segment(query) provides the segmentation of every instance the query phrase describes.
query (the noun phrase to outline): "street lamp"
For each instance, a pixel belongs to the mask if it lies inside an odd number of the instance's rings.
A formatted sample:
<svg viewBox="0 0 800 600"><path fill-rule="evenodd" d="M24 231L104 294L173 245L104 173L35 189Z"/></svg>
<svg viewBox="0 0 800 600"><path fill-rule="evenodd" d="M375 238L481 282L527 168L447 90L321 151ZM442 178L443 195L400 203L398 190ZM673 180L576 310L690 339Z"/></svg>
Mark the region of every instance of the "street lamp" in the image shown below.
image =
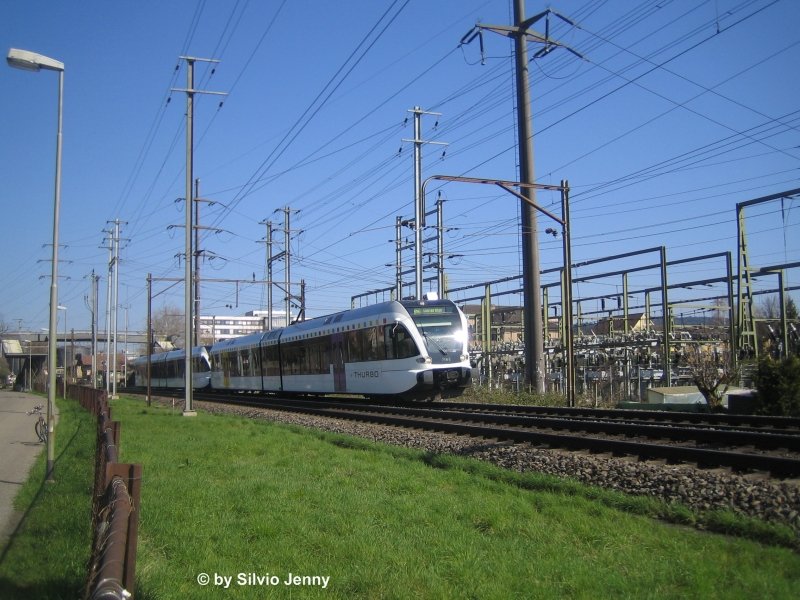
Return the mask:
<svg viewBox="0 0 800 600"><path fill-rule="evenodd" d="M7 63L12 67L30 71L51 70L58 72L58 107L54 201L50 298L48 359L49 363L47 417L48 432L47 441L47 459L45 477L45 482L54 482L53 474L54 460L54 413L56 378L56 332L58 297L57 287L58 271L59 217L60 205L61 171L63 95L64 63L33 52L11 48L7 56Z"/></svg>
<svg viewBox="0 0 800 600"><path fill-rule="evenodd" d="M66 399L66 390L68 369L67 350L67 307L59 304L57 307L57 310L63 310L65 315L64 324L64 362L63 389L63 398Z"/></svg>

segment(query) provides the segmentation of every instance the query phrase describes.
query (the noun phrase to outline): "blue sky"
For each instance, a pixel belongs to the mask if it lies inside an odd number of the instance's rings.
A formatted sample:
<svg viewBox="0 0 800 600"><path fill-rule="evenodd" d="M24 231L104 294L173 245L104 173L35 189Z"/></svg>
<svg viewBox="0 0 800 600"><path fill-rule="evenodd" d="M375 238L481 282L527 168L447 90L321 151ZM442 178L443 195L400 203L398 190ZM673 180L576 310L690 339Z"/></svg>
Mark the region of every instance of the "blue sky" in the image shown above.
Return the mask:
<svg viewBox="0 0 800 600"><path fill-rule="evenodd" d="M394 285L395 217L413 218L412 129L408 111L416 106L442 115L423 117L423 139L449 144L424 146L423 175L446 174L514 180L518 178L511 48L506 37L485 33L483 65L478 42L459 48L459 40L476 24L510 24L512 11L509 0L294 1L52 2L6 2L0 28L3 52L12 47L35 51L65 62L62 213L60 303L68 307L69 327L89 328L89 274L99 273L103 311L108 254L103 231L113 219L123 220L119 302L128 308L130 329L144 329L147 272L158 278L182 277L183 228L183 205L175 200L185 195L185 98L186 68L179 55L221 59L214 72L197 62L196 88L229 93L220 109L218 96L197 96L195 114L195 169L202 196L218 203L201 207L201 224L222 232L204 231L201 247L216 258L202 262L201 278L264 279L266 218L282 229L282 207L291 207L293 293L304 279L308 314L312 316L347 308L353 295ZM626 1L575 0L551 6L576 21L576 28L553 19L550 34L579 51L584 60L560 49L530 63L536 182L570 181L574 262L582 262L665 245L669 261L732 251L736 266L736 203L800 187L800 79L800 4L792 0ZM56 74L27 72L0 68L0 197L2 202L0 320L13 330L47 327L56 117ZM440 191L444 201L447 287L458 288L516 275L521 269L518 201L494 187L451 183L429 185L429 209ZM750 264L770 266L799 260L798 199L753 207L746 212ZM201 288L203 314L240 314L264 306L265 288L254 284L204 283ZM723 276L725 261L716 258L675 265L668 274L673 283ZM653 264L659 258L651 253L576 269L577 277ZM561 266L561 241L543 233L555 223L539 217L542 269ZM620 276L576 285L576 298L620 294ZM183 306L182 286L156 281L154 307ZM658 286L658 269L631 273L630 290ZM540 192L537 201L559 213L557 196ZM686 290L671 296L691 303L699 292ZM544 2L527 1L528 16L546 8ZM508 293L498 303L521 304L520 294ZM456 300L483 293L478 288L453 295ZM581 306L586 313L600 308L600 299ZM275 253L282 251L283 233L275 232ZM762 279L759 290L776 286L774 279ZM274 278L283 281L283 263L277 263ZM514 291L516 281L494 289Z"/></svg>

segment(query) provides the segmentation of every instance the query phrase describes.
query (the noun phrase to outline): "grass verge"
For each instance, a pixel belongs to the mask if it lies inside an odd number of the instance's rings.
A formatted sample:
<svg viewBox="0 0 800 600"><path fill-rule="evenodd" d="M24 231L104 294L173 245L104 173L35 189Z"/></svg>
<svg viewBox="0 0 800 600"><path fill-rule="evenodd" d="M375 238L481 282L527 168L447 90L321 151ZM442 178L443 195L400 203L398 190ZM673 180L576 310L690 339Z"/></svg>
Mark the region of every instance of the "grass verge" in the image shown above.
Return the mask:
<svg viewBox="0 0 800 600"><path fill-rule="evenodd" d="M96 427L94 419L75 402L58 400L59 418L55 440L54 484L44 484L46 456L44 449L35 462L28 479L15 500L15 509L24 513L23 520L0 557L0 598L5 600L24 599L72 599L81 597L85 583L91 543L91 491L93 480L95 435Z"/></svg>
<svg viewBox="0 0 800 600"><path fill-rule="evenodd" d="M122 421L121 460L143 464L136 596L145 599L245 597L288 598L507 598L596 597L677 598L794 598L800 586L800 556L788 549L667 524L650 518L668 509L654 499L635 498L545 476L513 473L477 461L378 444L356 438L261 421L202 413L190 419L166 407L145 408L140 400L113 401L114 418ZM94 440L93 419L71 403L62 403L56 463L57 484L42 487L44 456L17 500L27 519L0 562L0 598L75 598L81 594L89 551L89 500ZM692 513L674 507L673 522L692 522ZM731 530L743 525L727 514L719 519Z"/></svg>

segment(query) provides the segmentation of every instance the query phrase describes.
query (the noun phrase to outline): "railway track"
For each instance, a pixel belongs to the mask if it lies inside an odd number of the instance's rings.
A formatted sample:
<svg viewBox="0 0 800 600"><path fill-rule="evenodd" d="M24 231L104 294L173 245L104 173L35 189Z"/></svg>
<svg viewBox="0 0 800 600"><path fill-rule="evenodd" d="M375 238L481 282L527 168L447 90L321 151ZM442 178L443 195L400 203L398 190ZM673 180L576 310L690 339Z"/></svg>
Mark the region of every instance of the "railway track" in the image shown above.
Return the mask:
<svg viewBox="0 0 800 600"><path fill-rule="evenodd" d="M661 460L671 463L690 463L702 468L724 467L740 473L765 472L776 478L792 478L800 476L800 419L730 415L702 415L691 413L652 413L644 411L544 408L452 403L437 403L429 405L395 405L320 399L284 399L243 394L228 396L196 392L195 400L280 410L324 417L486 438L569 450L637 457L641 460Z"/></svg>

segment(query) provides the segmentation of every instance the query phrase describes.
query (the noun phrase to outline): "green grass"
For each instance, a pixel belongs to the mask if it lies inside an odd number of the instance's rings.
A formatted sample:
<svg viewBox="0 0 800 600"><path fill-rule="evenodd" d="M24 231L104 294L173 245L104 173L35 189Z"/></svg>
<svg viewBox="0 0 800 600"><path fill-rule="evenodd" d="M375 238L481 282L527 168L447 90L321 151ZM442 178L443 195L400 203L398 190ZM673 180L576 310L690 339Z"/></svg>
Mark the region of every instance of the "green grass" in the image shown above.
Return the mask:
<svg viewBox="0 0 800 600"><path fill-rule="evenodd" d="M179 598L607 598L795 598L800 587L800 556L789 549L664 523L647 515L665 516L675 522L692 523L696 517L691 512L646 498L634 498L544 476L513 473L476 461L372 443L364 440L268 422L202 413L192 419L172 410L125 399L113 402L113 418L122 421L121 460L143 463L136 597L148 600ZM61 503L69 506L44 506L66 483L27 496L32 507L27 525L0 566L1 598L78 597L88 553L88 474ZM327 589L283 585L288 574L330 577ZM78 448L78 435L59 459L58 472L66 471L66 456L72 453L91 472L91 452ZM53 533L54 524L37 524L57 509L65 527ZM250 584L249 573L279 578L277 585ZM214 585L214 576L232 578L229 590ZM721 526L734 530L742 524L726 514ZM207 587L196 583L201 572L212 577ZM61 421L80 417L63 407ZM63 444L68 436L66 423L60 433ZM39 532L23 543L30 531Z"/></svg>
<svg viewBox="0 0 800 600"><path fill-rule="evenodd" d="M222 591L213 585L214 574L233 578L225 597L319 598L488 598L617 597L792 598L800 587L800 557L791 550L665 524L632 512L657 510L654 500L634 500L546 477L516 475L473 461L380 445L353 438L276 424L201 413L195 418L182 417L180 412L125 401L117 403L113 418L122 420L122 459L144 463L137 587L138 598L219 597ZM283 582L288 573L331 577L328 588L238 585L238 573L276 576ZM213 584L203 587L195 581L200 573L210 574Z"/></svg>
<svg viewBox="0 0 800 600"><path fill-rule="evenodd" d="M43 449L31 471L29 479L15 499L15 508L25 515L16 533L0 556L0 598L7 600L16 599L81 598L86 577L91 543L91 490L93 483L95 427L95 420L75 403L58 400L59 420L56 432L54 475L55 484L44 484L46 453Z"/></svg>

